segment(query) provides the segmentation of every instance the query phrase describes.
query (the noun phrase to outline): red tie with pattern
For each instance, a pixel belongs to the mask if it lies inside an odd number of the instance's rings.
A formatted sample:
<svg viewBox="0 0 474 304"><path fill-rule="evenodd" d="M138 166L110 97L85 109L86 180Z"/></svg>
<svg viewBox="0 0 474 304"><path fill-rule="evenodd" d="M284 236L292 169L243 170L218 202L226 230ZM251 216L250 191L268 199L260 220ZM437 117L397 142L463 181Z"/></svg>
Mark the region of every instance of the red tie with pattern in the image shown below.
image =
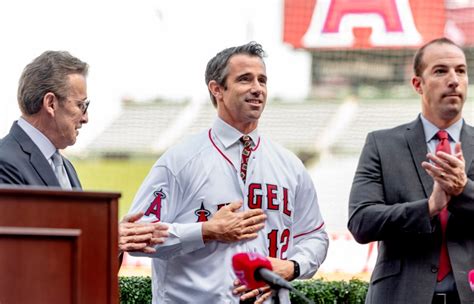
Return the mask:
<svg viewBox="0 0 474 304"><path fill-rule="evenodd" d="M439 215L441 225L442 237L442 245L440 254L438 275L437 276L437 281L442 281L451 271L451 265L447 248L446 234L446 230L448 219L448 211L446 207L442 209ZM446 153L451 154L451 149L448 134L445 130L440 130L437 134L439 141L438 145L436 147L436 152L441 151Z"/></svg>
<svg viewBox="0 0 474 304"><path fill-rule="evenodd" d="M245 135L240 138L240 140L243 144L243 148L241 158L241 164L240 175L245 185L247 173L248 161L252 152L251 147L252 140L251 139L248 135Z"/></svg>

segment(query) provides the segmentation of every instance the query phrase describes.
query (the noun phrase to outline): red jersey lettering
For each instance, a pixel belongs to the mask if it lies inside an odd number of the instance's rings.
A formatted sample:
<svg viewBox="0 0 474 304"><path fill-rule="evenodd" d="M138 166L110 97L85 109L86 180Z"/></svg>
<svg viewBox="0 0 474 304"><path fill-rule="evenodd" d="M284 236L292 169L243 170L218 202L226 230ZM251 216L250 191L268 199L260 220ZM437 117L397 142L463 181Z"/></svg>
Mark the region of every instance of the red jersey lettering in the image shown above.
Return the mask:
<svg viewBox="0 0 474 304"><path fill-rule="evenodd" d="M267 184L267 195L268 209L271 210L277 210L279 209L279 205L275 203L275 201L277 198L277 191L278 187L275 185L271 184Z"/></svg>
<svg viewBox="0 0 474 304"><path fill-rule="evenodd" d="M290 217L292 212L288 208L288 190L287 188L283 188L283 213Z"/></svg>
<svg viewBox="0 0 474 304"><path fill-rule="evenodd" d="M260 184L253 183L249 185L248 200L248 207L251 209L255 209L262 208L262 196L261 192L262 188L261 184ZM257 193L255 192L259 193L261 194L255 194Z"/></svg>

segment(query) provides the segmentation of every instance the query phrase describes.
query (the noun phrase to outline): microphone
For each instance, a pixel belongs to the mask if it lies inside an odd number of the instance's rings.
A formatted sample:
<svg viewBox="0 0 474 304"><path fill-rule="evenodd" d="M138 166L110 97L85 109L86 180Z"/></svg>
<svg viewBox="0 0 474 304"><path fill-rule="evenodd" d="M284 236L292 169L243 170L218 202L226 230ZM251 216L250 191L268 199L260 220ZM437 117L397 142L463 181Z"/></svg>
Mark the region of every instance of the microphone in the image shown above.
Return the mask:
<svg viewBox="0 0 474 304"><path fill-rule="evenodd" d="M238 253L233 256L232 261L234 272L240 281L250 289L256 289L264 286L268 284L272 287L282 288L290 290L294 289L289 282L284 279L272 271L272 266L270 261L265 257L256 253Z"/></svg>
<svg viewBox="0 0 474 304"><path fill-rule="evenodd" d="M471 290L472 291L474 292L474 269L473 269L471 270L470 271L468 276Z"/></svg>

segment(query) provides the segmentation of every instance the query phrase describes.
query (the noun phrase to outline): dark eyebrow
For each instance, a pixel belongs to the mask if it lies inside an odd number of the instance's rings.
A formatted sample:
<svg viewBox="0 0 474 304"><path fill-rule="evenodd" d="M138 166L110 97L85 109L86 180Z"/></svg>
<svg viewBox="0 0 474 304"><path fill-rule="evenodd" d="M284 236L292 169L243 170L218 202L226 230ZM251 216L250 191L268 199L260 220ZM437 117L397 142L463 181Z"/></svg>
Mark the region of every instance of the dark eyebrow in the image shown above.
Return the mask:
<svg viewBox="0 0 474 304"><path fill-rule="evenodd" d="M439 68L448 68L448 66L444 64L437 64L436 66L435 64L432 68L432 70Z"/></svg>
<svg viewBox="0 0 474 304"><path fill-rule="evenodd" d="M242 73L244 74L237 75L235 79L238 80L244 77L254 77L254 75L251 73ZM267 82L267 76L264 74L260 74L256 76L255 76L258 80L259 79L263 77Z"/></svg>
<svg viewBox="0 0 474 304"><path fill-rule="evenodd" d="M449 68L450 66L446 64L436 64L438 65L434 65L431 70L433 70L439 68ZM463 64L456 65L454 68L467 68L467 65L463 63Z"/></svg>
<svg viewBox="0 0 474 304"><path fill-rule="evenodd" d="M246 76L250 76L252 74L250 73L246 73L242 74L237 75L236 79L237 78L238 79Z"/></svg>

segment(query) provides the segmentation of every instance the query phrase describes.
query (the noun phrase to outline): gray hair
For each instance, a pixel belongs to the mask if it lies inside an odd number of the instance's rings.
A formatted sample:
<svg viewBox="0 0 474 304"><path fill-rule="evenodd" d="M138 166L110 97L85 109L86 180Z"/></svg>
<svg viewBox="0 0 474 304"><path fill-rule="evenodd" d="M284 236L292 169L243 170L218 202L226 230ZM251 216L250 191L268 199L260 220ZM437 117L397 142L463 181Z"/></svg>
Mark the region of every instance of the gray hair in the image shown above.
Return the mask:
<svg viewBox="0 0 474 304"><path fill-rule="evenodd" d="M88 64L73 56L69 53L65 51L46 51L36 58L25 67L19 80L17 98L21 112L26 115L31 115L39 112L42 106L44 95L50 92L54 93L62 102L67 96L69 90L68 75L73 74L79 74L87 76L88 70Z"/></svg>

